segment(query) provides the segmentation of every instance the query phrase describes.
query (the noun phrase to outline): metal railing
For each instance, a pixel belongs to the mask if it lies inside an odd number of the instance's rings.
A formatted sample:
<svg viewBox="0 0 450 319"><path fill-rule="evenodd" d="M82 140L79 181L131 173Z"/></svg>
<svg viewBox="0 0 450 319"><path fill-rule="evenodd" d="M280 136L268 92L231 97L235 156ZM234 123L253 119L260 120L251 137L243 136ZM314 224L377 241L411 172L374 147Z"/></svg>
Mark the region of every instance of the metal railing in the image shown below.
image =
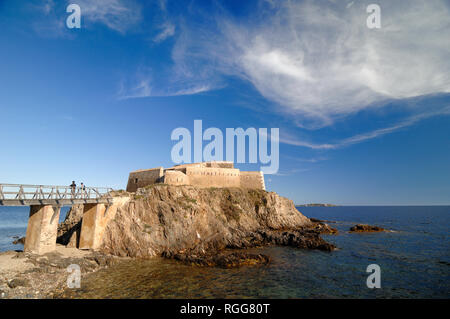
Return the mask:
<svg viewBox="0 0 450 319"><path fill-rule="evenodd" d="M102 187L87 187L83 188L79 187L63 186L34 185L14 184L0 184L0 205L8 206L37 205L66 205L82 203L109 203L112 199L111 192L114 191L110 188Z"/></svg>

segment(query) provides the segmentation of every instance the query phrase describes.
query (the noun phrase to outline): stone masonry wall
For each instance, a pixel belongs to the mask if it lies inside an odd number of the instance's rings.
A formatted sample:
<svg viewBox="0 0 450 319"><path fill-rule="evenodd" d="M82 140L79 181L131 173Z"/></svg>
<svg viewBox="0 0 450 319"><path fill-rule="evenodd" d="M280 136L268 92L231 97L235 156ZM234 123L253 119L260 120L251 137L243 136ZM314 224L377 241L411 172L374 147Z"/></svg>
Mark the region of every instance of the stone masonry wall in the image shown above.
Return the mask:
<svg viewBox="0 0 450 319"><path fill-rule="evenodd" d="M199 187L235 187L259 189L265 190L264 178L263 173L258 171L250 172L233 168L233 162L208 162L204 163L198 163L178 165L165 170L161 167L156 169L142 170L131 172L128 181L127 191L134 192L138 189L149 185L162 182L171 185L191 185Z"/></svg>
<svg viewBox="0 0 450 319"><path fill-rule="evenodd" d="M166 170L164 174L163 182L166 184L173 185L190 185L190 180L189 176L188 176L181 171L177 170Z"/></svg>
<svg viewBox="0 0 450 319"><path fill-rule="evenodd" d="M202 168L188 167L186 170L186 175L188 175L190 179L191 185L202 187L240 187L240 173L239 169L219 168L210 168L206 167Z"/></svg>
<svg viewBox="0 0 450 319"><path fill-rule="evenodd" d="M265 190L265 186L263 173L258 171L241 171L240 174L240 181L241 187L245 188L249 188L260 189Z"/></svg>
<svg viewBox="0 0 450 319"><path fill-rule="evenodd" d="M135 171L130 173L126 190L129 192L135 192L139 188L144 187L148 185L153 184L160 182L163 176L163 167L151 169L145 170L141 170Z"/></svg>

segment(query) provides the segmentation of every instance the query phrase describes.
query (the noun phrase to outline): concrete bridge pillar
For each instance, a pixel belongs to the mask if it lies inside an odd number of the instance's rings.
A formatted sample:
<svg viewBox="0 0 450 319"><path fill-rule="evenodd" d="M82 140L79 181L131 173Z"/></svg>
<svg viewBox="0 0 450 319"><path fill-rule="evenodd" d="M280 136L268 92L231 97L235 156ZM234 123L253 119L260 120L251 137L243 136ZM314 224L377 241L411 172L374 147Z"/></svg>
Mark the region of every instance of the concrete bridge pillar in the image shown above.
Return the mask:
<svg viewBox="0 0 450 319"><path fill-rule="evenodd" d="M54 207L51 205L34 205L30 207L30 214L28 222L24 247L24 251L37 254L44 254L55 250L56 246L57 230L60 212L60 207Z"/></svg>
<svg viewBox="0 0 450 319"><path fill-rule="evenodd" d="M84 210L81 229L79 245L79 249L95 249L100 246L103 233L103 221L106 214L106 204L84 204Z"/></svg>

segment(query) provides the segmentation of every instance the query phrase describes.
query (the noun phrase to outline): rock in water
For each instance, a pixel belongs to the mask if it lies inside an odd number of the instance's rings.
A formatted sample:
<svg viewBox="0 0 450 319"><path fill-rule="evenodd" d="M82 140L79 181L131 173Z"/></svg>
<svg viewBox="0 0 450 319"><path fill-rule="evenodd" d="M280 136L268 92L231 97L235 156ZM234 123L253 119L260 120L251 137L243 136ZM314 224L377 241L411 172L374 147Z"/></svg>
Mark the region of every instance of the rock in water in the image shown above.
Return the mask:
<svg viewBox="0 0 450 319"><path fill-rule="evenodd" d="M23 244L24 246L25 242L25 237L23 237L15 239L12 243L15 245L19 244Z"/></svg>
<svg viewBox="0 0 450 319"><path fill-rule="evenodd" d="M380 227L363 224L358 224L350 228L350 232L379 232L384 231L384 229Z"/></svg>
<svg viewBox="0 0 450 319"><path fill-rule="evenodd" d="M284 245L310 249L333 250L334 246L324 241L320 236L320 229L296 209L292 201L273 192L238 188L197 188L193 186L172 186L159 184L140 189L136 192L117 195L128 197L110 219L105 228L100 249L104 253L118 256L145 257L160 255L173 258L182 259L181 255L206 257L210 255L228 248L240 248L255 247L268 244ZM227 258L213 260L212 263L223 266L242 263L244 257L235 255ZM265 258L250 256L248 260L265 262Z"/></svg>

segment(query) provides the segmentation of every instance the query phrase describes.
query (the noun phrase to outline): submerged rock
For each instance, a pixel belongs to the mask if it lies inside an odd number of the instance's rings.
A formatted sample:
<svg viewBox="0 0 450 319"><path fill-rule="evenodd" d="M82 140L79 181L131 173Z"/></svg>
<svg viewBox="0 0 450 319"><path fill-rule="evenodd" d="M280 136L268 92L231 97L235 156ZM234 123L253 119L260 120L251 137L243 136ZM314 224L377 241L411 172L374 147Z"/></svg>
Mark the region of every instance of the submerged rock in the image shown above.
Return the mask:
<svg viewBox="0 0 450 319"><path fill-rule="evenodd" d="M198 266L220 267L223 268L235 268L245 266L264 265L270 263L270 257L262 254L254 254L243 252L222 252L218 254L205 254L199 255L184 253L179 253L171 255L169 254L164 254L163 256L168 258L172 258L187 264Z"/></svg>
<svg viewBox="0 0 450 319"><path fill-rule="evenodd" d="M336 235L338 234L338 230L335 228L330 227L326 222L321 220L310 218L310 219L314 224L313 223L314 230L320 233L321 234L329 234Z"/></svg>
<svg viewBox="0 0 450 319"><path fill-rule="evenodd" d="M384 231L384 229L380 227L363 224L358 224L350 228L350 232L379 232Z"/></svg>

